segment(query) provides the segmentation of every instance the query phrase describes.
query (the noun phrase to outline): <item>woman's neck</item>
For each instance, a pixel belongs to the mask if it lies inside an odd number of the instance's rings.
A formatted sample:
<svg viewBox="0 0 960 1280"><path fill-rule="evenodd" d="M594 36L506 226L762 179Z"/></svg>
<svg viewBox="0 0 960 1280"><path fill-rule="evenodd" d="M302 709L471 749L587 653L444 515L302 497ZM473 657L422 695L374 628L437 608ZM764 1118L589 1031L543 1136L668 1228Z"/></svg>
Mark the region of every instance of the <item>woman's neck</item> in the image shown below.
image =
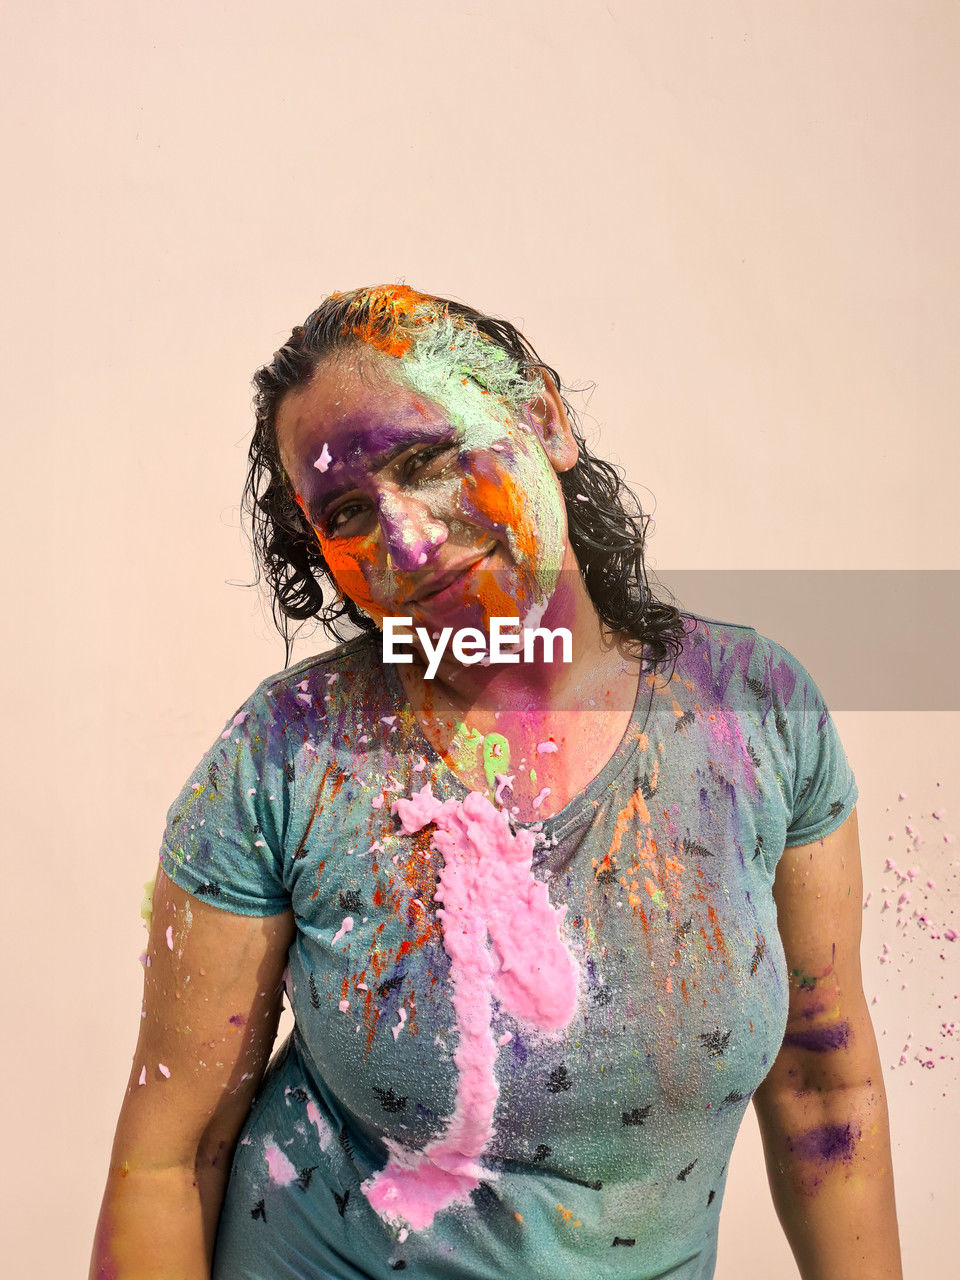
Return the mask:
<svg viewBox="0 0 960 1280"><path fill-rule="evenodd" d="M637 660L625 659L601 621L568 544L566 559L545 609L536 612L536 622L524 617L525 644L509 645L509 636L518 634L516 625L504 633L508 640L504 650L516 649L518 661L460 662L448 642L432 677L428 679L428 656L417 646L412 662L398 668L412 703L439 702L461 715L528 717L584 707L629 672L636 683ZM551 642L535 631L553 634ZM524 615L518 606L517 617Z"/></svg>

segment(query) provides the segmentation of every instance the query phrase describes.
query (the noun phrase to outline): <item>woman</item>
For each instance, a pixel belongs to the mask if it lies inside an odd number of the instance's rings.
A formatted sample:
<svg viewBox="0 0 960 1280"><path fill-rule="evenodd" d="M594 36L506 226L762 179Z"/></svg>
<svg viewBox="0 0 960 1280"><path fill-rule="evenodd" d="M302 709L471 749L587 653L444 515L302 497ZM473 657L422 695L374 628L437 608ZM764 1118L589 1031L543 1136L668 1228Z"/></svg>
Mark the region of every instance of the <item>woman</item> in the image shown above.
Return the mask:
<svg viewBox="0 0 960 1280"><path fill-rule="evenodd" d="M169 811L155 890L140 1040L119 1122L90 1275L116 1277L382 1277L405 1268L418 1277L711 1277L729 1153L748 1102L758 1110L774 1201L804 1280L901 1277L884 1087L859 973L860 879L855 780L816 684L792 654L750 627L712 621L653 601L643 570L644 522L613 467L590 456L555 375L510 324L405 287L386 286L329 297L257 376L257 422L248 481L257 544L289 651L288 620L319 617L334 631L346 619L359 635L264 680L225 726ZM297 1025L267 1068L285 986ZM515 645L496 648L497 619L514 619ZM403 617L407 644L386 645Z"/></svg>

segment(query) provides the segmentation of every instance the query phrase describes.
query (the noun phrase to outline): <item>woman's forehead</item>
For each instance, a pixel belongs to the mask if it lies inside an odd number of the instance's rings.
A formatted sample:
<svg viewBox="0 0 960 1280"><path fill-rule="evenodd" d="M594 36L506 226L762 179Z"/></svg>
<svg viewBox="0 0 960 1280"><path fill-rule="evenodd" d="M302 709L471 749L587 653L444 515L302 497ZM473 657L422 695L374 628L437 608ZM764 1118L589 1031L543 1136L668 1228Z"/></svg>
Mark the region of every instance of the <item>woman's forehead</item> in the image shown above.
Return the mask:
<svg viewBox="0 0 960 1280"><path fill-rule="evenodd" d="M382 372L372 376L368 373L361 374L357 367L328 364L320 367L309 383L286 394L277 409L277 432L280 443L297 447L316 435L331 432L337 433L368 427L379 421L388 422L411 417L423 422L440 417L440 409Z"/></svg>
<svg viewBox="0 0 960 1280"><path fill-rule="evenodd" d="M448 435L452 433L491 440L501 438L516 422L516 416L507 405L474 382L452 363L440 378L418 379L415 360L387 358L372 350L354 353L354 349L321 364L307 385L286 394L277 411L277 431L282 450L309 449L331 434L340 440L356 435L350 454L386 447L399 435Z"/></svg>
<svg viewBox="0 0 960 1280"><path fill-rule="evenodd" d="M311 506L332 500L344 487L348 488L363 473L375 471L412 446L458 437L458 425L443 407L381 372L374 377L358 376L356 369L328 369L282 402L277 419L278 441L284 466L291 475L296 475Z"/></svg>

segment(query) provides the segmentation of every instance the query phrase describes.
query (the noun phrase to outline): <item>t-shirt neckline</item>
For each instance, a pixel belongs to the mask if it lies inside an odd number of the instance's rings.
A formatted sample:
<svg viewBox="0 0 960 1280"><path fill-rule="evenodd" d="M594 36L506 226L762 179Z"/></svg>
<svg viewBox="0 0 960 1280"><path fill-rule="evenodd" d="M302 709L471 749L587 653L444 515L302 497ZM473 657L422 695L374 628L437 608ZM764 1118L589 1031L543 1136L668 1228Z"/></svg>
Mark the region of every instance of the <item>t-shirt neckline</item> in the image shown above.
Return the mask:
<svg viewBox="0 0 960 1280"><path fill-rule="evenodd" d="M656 674L647 670L648 648L644 643L636 694L630 720L614 752L587 786L554 815L531 821L520 821L506 809L513 828L539 831L553 844L594 812L600 798L625 770L639 749L640 740L648 723L656 680ZM435 768L438 779L461 801L472 792L436 750L425 734L393 664L383 663L383 670L398 707L412 723L415 746Z"/></svg>

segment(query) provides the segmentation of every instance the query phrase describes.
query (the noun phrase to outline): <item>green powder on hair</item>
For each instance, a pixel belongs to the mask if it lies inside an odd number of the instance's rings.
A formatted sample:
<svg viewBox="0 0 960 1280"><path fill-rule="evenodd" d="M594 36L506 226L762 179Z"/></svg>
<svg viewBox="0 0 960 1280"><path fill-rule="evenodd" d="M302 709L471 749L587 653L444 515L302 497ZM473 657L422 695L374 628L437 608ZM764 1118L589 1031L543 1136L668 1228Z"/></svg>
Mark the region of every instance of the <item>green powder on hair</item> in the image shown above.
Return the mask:
<svg viewBox="0 0 960 1280"><path fill-rule="evenodd" d="M518 363L507 352L482 336L472 325L454 322L448 314L441 314L437 321L418 330L411 350L398 361L398 375L406 387L444 406L465 424L492 426L504 417L519 418L523 408L544 389L539 373L527 378ZM497 414L497 402L506 410L504 415Z"/></svg>

